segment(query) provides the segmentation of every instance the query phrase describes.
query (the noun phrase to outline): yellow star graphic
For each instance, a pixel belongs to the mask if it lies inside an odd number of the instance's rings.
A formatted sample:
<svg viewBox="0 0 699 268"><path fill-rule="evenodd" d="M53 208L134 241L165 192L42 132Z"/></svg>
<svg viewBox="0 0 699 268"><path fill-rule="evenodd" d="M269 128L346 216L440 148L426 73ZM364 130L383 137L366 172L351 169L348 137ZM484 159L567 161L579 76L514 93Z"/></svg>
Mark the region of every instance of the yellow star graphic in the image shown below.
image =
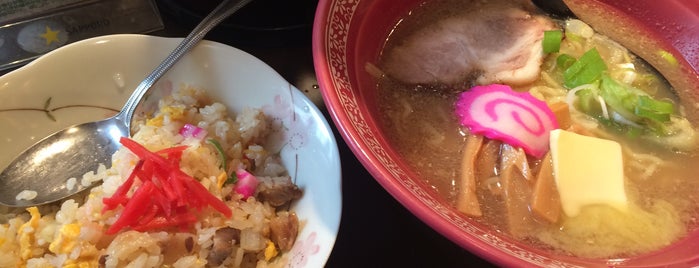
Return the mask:
<svg viewBox="0 0 699 268"><path fill-rule="evenodd" d="M44 34L39 35L46 40L46 45L49 45L54 42L59 42L58 35L59 31L56 31L52 30L49 26L46 26Z"/></svg>

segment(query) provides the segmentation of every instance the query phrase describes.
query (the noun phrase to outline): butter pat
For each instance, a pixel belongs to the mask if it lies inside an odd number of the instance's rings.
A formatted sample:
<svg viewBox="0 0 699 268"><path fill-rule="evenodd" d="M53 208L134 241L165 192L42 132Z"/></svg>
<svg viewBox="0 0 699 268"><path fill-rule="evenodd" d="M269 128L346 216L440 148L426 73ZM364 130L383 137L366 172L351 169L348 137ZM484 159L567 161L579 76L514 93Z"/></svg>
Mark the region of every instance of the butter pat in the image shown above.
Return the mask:
<svg viewBox="0 0 699 268"><path fill-rule="evenodd" d="M621 146L614 141L585 136L559 129L550 132L550 145L555 179L560 198L563 211L569 217L577 216L583 207L589 205L607 205L622 211L627 211L628 205L624 186L623 163Z"/></svg>

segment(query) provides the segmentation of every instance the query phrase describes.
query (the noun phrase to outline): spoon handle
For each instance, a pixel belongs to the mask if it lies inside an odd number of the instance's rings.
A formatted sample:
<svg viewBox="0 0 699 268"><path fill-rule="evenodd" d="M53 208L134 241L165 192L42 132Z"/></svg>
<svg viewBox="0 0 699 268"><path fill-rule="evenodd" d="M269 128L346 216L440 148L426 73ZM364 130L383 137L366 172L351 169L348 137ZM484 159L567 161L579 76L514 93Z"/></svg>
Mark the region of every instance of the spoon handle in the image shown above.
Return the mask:
<svg viewBox="0 0 699 268"><path fill-rule="evenodd" d="M151 87L156 82L184 55L188 52L214 27L244 6L253 0L223 0L209 15L205 17L159 65L140 83L126 102L121 111L115 117L124 123L129 130L134 112L141 100Z"/></svg>

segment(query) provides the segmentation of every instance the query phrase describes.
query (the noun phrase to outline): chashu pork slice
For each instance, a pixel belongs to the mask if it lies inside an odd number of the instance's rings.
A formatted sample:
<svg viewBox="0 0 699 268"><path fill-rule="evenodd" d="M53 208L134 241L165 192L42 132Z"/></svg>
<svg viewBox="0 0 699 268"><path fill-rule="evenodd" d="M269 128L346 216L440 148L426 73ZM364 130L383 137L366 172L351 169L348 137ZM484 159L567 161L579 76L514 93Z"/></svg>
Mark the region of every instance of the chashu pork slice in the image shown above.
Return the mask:
<svg viewBox="0 0 699 268"><path fill-rule="evenodd" d="M496 83L519 85L530 83L538 78L541 64L544 55L541 42L545 31L557 28L554 23L546 17L535 15L518 8L490 8L456 17L450 17L437 21L418 30L411 35L401 44L396 46L385 54L382 68L389 77L405 83L418 84L442 84L453 85L467 83L487 84Z"/></svg>

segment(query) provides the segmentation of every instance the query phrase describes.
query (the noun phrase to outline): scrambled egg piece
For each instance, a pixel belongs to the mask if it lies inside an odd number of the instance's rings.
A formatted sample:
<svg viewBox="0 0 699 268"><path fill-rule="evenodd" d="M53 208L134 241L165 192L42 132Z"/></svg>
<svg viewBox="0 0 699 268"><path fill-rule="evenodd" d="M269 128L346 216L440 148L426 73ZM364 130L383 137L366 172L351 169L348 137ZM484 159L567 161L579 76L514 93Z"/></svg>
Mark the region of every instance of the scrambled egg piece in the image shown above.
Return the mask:
<svg viewBox="0 0 699 268"><path fill-rule="evenodd" d="M63 267L66 268L89 268L98 267L98 262L100 255L100 251L95 246L88 243L84 243L79 241L81 226L79 223L74 223L63 225L54 241L50 243L49 250L56 255L63 254L71 254L77 246L80 248L80 253L77 259L68 259Z"/></svg>
<svg viewBox="0 0 699 268"><path fill-rule="evenodd" d="M221 172L217 177L217 186L219 190L222 189L223 185L224 185L228 178L227 174L225 172Z"/></svg>
<svg viewBox="0 0 699 268"><path fill-rule="evenodd" d="M67 263L63 265L63 268L87 268L100 267L96 264L92 264L87 262L80 262L78 263Z"/></svg>
<svg viewBox="0 0 699 268"><path fill-rule="evenodd" d="M163 118L162 114L147 120L146 123L147 126L161 127L163 124Z"/></svg>
<svg viewBox="0 0 699 268"><path fill-rule="evenodd" d="M32 257L32 246L35 242L35 238L34 234L38 227L39 222L41 215L37 207L30 207L26 209L31 214L31 219L27 222L19 227L18 233L20 248L20 254L21 260L26 261Z"/></svg>
<svg viewBox="0 0 699 268"><path fill-rule="evenodd" d="M275 244L271 241L267 241L267 245L264 251L265 262L266 261L268 261L274 257L278 255L279 252L277 250Z"/></svg>
<svg viewBox="0 0 699 268"><path fill-rule="evenodd" d="M159 127L163 126L165 116L168 116L171 121L181 120L184 116L184 108L175 106L164 106L160 108L160 113L156 116L146 121L146 125L151 126Z"/></svg>
<svg viewBox="0 0 699 268"><path fill-rule="evenodd" d="M77 243L77 239L80 234L80 226L77 222L72 224L67 224L61 227L60 231L58 235L54 241L50 243L49 248L50 251L57 254L69 254L75 247Z"/></svg>
<svg viewBox="0 0 699 268"><path fill-rule="evenodd" d="M83 244L80 255L77 260L68 260L64 263L63 268L95 268L99 267L99 263L100 251L93 245L87 245Z"/></svg>

